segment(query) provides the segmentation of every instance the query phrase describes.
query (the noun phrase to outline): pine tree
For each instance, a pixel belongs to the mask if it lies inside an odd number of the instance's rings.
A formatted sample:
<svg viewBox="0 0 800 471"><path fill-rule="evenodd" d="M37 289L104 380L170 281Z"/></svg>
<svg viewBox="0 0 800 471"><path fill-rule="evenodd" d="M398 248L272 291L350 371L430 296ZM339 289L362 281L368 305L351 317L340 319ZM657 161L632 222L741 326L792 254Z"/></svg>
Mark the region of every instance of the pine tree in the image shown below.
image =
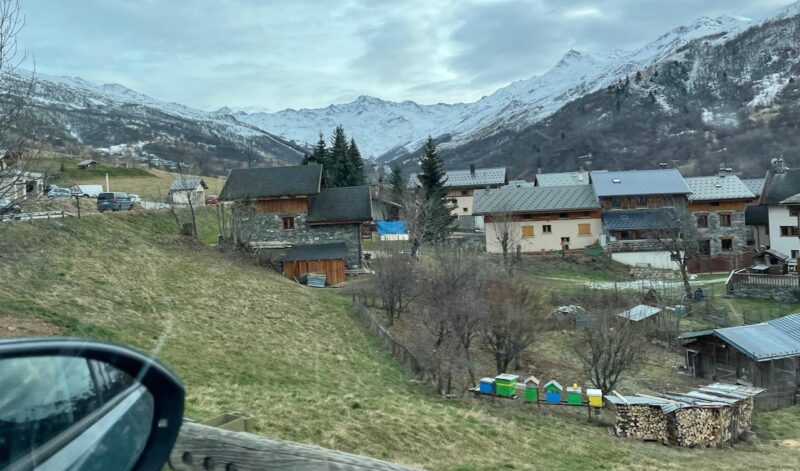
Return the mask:
<svg viewBox="0 0 800 471"><path fill-rule="evenodd" d="M351 172L347 159L348 144L343 126L339 125L335 129L331 139L331 146L329 150L326 162L328 166L325 173L328 177L327 187L340 187L348 185L348 179Z"/></svg>
<svg viewBox="0 0 800 471"><path fill-rule="evenodd" d="M403 199L407 186L408 182L405 176L400 168L396 166L392 168L390 177L389 182L391 186L392 190L392 197L394 202L401 203Z"/></svg>
<svg viewBox="0 0 800 471"><path fill-rule="evenodd" d="M421 184L421 190L425 199L432 202L430 212L427 216L426 230L423 236L425 242L434 242L444 240L452 230L456 217L453 213L453 204L448 199L445 184L447 180L443 166L433 139L429 136L425 146L425 153L421 160L421 171L417 174Z"/></svg>
<svg viewBox="0 0 800 471"><path fill-rule="evenodd" d="M347 169L351 172L347 176L347 186L361 186L366 185L366 179L363 160L361 156L360 152L354 139L352 137L347 152Z"/></svg>
<svg viewBox="0 0 800 471"><path fill-rule="evenodd" d="M446 175L442 164L438 154L438 150L430 135L425 145L424 154L421 160L421 170L417 176L425 193L426 197L435 196L437 192L441 192L446 182Z"/></svg>
<svg viewBox="0 0 800 471"><path fill-rule="evenodd" d="M313 153L309 159L309 163L314 163L323 166L323 182L325 186L329 186L327 182L327 178L325 174L327 171L328 162L327 161L327 157L328 151L326 147L326 143L324 137L322 133L320 133L318 142L314 149Z"/></svg>

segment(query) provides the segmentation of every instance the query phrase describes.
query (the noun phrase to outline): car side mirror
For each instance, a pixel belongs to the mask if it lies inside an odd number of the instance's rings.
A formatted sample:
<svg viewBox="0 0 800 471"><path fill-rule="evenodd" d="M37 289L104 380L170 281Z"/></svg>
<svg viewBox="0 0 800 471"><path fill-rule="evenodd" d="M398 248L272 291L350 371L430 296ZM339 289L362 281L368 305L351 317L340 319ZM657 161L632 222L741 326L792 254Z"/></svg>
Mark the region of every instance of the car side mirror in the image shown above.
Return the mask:
<svg viewBox="0 0 800 471"><path fill-rule="evenodd" d="M166 462L181 427L184 404L184 389L179 379L159 362L139 352L114 344L67 338L43 338L39 339L11 339L0 342L0 469L18 470L39 469L95 469L146 470L161 469Z"/></svg>

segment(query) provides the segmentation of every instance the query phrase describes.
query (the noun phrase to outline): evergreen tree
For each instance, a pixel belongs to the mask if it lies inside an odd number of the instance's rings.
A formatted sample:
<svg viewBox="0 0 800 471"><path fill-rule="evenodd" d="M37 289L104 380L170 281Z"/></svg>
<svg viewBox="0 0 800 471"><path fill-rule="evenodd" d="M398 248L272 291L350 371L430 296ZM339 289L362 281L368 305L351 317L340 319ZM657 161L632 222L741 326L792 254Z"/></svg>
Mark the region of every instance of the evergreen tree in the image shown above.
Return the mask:
<svg viewBox="0 0 800 471"><path fill-rule="evenodd" d="M322 133L320 133L318 142L314 149L313 153L309 159L309 163L319 164L323 166L323 182L324 186L329 186L327 182L327 178L325 174L327 172L327 168L328 164L327 159L328 151L326 147L326 143L324 137Z"/></svg>
<svg viewBox="0 0 800 471"><path fill-rule="evenodd" d="M303 159L301 163L301 165L308 165L311 163L313 163L312 158L313 158L311 154L305 153Z"/></svg>
<svg viewBox="0 0 800 471"><path fill-rule="evenodd" d="M360 152L354 139L352 137L347 152L347 170L349 171L349 175L347 175L347 186L359 186L366 185L366 179L363 160L361 156Z"/></svg>
<svg viewBox="0 0 800 471"><path fill-rule="evenodd" d="M421 160L421 170L418 174L424 199L431 202L429 213L426 217L425 231L423 236L424 242L435 242L444 240L452 230L456 217L453 213L453 205L448 199L445 185L447 178L435 144L430 135L425 146L425 153Z"/></svg>
<svg viewBox="0 0 800 471"><path fill-rule="evenodd" d="M389 180L392 190L392 197L394 202L401 203L403 199L408 183L406 178L402 171L399 167L396 166L392 168Z"/></svg>
<svg viewBox="0 0 800 471"><path fill-rule="evenodd" d="M349 168L347 157L348 145L344 129L340 124L335 129L331 139L331 146L326 161L328 168L325 173L328 177L327 184L328 187L338 187L347 186L348 182L348 177L351 172Z"/></svg>

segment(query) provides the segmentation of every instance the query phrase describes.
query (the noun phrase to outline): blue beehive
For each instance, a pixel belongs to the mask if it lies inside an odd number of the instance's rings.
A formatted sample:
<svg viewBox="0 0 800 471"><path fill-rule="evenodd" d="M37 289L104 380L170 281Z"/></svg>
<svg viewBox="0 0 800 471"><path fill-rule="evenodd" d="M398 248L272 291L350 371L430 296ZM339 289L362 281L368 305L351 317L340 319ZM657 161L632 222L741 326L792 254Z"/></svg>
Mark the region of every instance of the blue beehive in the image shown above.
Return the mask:
<svg viewBox="0 0 800 471"><path fill-rule="evenodd" d="M561 404L561 392L563 391L563 387L555 380L551 380L544 386L546 402L552 404Z"/></svg>
<svg viewBox="0 0 800 471"><path fill-rule="evenodd" d="M480 393L484 394L488 394L490 395L494 394L495 388L495 382L494 378L483 378L480 380L479 389Z"/></svg>

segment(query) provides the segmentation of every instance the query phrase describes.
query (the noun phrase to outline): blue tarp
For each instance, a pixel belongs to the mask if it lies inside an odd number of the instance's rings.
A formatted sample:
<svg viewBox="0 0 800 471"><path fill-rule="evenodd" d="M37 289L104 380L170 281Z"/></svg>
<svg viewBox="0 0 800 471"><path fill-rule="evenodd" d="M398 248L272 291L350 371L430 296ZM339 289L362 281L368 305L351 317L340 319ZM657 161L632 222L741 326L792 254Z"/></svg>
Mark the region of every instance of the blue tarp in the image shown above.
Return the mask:
<svg viewBox="0 0 800 471"><path fill-rule="evenodd" d="M377 221L377 228L379 235L392 234L406 234L407 232L406 225L405 221L400 220L390 221L382 220L384 221Z"/></svg>

